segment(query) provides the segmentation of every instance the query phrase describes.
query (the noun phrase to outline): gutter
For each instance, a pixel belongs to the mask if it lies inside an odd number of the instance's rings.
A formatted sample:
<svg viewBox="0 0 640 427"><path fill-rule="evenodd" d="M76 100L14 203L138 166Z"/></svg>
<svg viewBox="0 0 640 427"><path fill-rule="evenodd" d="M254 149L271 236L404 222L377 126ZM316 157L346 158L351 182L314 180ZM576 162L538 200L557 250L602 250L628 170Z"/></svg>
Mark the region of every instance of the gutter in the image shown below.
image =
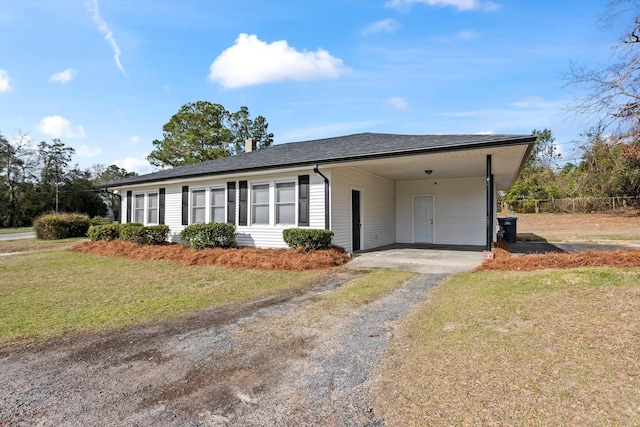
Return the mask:
<svg viewBox="0 0 640 427"><path fill-rule="evenodd" d="M414 149L405 151L392 151L362 155L353 155L342 158L320 158L288 163L241 167L237 169L206 171L164 176L154 176L140 179L148 175L153 175L168 171L173 171L185 166L124 179L122 183L118 181L109 182L104 185L98 185L97 188L118 187L165 181L175 179L194 178L251 172L255 172L287 168L307 167L312 164L315 168L318 164L336 164L348 162L370 160L394 157L402 157L420 154L432 154L459 151L467 151L498 147L530 144L536 141L536 136L529 136L510 140L478 143L461 147L457 145Z"/></svg>
<svg viewBox="0 0 640 427"><path fill-rule="evenodd" d="M330 209L329 186L329 181L327 177L319 171L318 164L313 164L313 171L324 179L325 187L325 229L328 230L330 229Z"/></svg>

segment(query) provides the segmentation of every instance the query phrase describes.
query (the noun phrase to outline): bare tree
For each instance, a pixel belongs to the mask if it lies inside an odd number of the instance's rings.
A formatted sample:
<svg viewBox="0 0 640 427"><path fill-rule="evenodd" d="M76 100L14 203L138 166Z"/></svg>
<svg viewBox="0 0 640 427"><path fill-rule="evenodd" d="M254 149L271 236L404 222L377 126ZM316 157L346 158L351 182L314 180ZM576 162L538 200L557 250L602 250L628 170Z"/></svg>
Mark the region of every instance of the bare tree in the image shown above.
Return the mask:
<svg viewBox="0 0 640 427"><path fill-rule="evenodd" d="M637 127L640 117L640 2L636 0L615 0L610 2L608 7L602 17L603 26L611 26L622 19L629 24L619 40L612 48L612 60L611 64L601 69L589 69L572 63L568 75L568 85L586 89L586 95L578 97L570 109L577 113L596 117L599 122L598 126L607 129L624 134Z"/></svg>

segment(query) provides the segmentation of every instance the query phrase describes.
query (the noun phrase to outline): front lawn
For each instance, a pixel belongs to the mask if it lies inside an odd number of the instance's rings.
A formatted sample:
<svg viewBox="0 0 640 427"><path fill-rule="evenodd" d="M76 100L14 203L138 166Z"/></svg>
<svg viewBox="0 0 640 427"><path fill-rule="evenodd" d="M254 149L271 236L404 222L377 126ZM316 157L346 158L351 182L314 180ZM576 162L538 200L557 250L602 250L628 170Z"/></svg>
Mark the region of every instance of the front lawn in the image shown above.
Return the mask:
<svg viewBox="0 0 640 427"><path fill-rule="evenodd" d="M378 369L377 398L378 408L393 425L414 426L489 425L592 426L599 425L640 426L640 285L640 269L589 268L557 271L468 273L456 275L430 292L428 300L401 325L385 363Z"/></svg>
<svg viewBox="0 0 640 427"><path fill-rule="evenodd" d="M285 291L304 287L328 273L319 271L305 272L240 270L208 266L184 266L165 261L134 261L118 258L58 250L7 256L0 260L0 343L40 340L78 331L97 331L116 328L223 304L261 299Z"/></svg>

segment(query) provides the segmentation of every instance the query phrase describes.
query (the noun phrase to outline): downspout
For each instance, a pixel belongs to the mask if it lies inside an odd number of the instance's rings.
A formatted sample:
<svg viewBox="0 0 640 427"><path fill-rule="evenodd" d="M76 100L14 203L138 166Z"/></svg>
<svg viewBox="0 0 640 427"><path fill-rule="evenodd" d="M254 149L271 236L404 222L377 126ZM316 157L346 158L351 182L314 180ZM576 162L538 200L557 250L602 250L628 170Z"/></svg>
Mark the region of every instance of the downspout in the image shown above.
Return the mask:
<svg viewBox="0 0 640 427"><path fill-rule="evenodd" d="M486 159L486 245L485 249L488 253L492 250L492 246L494 230L493 224L493 188L492 165L492 156L487 154Z"/></svg>
<svg viewBox="0 0 640 427"><path fill-rule="evenodd" d="M313 171L324 179L325 187L325 229L330 230L330 218L329 185L329 181L327 177L319 171L317 163L313 167Z"/></svg>

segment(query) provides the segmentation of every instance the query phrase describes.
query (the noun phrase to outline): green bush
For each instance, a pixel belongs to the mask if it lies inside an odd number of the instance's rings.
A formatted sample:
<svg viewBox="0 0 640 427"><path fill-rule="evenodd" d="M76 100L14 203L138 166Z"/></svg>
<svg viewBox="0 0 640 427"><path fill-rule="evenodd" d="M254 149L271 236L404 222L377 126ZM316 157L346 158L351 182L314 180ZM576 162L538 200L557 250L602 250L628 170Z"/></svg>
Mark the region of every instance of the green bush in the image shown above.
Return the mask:
<svg viewBox="0 0 640 427"><path fill-rule="evenodd" d="M166 225L145 226L140 223L128 223L119 225L119 238L124 241L140 244L145 244L158 245L166 242L170 231L170 227ZM105 228L109 226L101 226Z"/></svg>
<svg viewBox="0 0 640 427"><path fill-rule="evenodd" d="M33 223L37 238L49 240L55 240L76 237L85 237L90 226L90 219L86 214L72 213L49 213L36 218Z"/></svg>
<svg viewBox="0 0 640 427"><path fill-rule="evenodd" d="M161 244L167 241L168 236L170 231L170 227L166 225L156 225L154 226L149 226L145 227L146 231L147 239L147 244L157 245Z"/></svg>
<svg viewBox="0 0 640 427"><path fill-rule="evenodd" d="M124 224L120 227L120 239L123 241L135 243L140 244L146 244L148 240L146 230L144 225L137 223L130 223Z"/></svg>
<svg viewBox="0 0 640 427"><path fill-rule="evenodd" d="M283 238L289 247L296 248L302 248L308 251L311 250L316 250L327 249L331 247L331 243L334 233L329 230L321 229L292 228L283 230Z"/></svg>
<svg viewBox="0 0 640 427"><path fill-rule="evenodd" d="M120 224L106 224L104 225L97 225L90 227L87 234L91 241L99 241L97 240L111 241L120 238Z"/></svg>
<svg viewBox="0 0 640 427"><path fill-rule="evenodd" d="M94 226L98 226L110 224L114 221L107 217L95 216L91 219L91 225Z"/></svg>
<svg viewBox="0 0 640 427"><path fill-rule="evenodd" d="M211 248L219 247L224 248L236 247L236 229L234 225L225 223L210 223L208 224L193 224L186 227L180 232L180 239L182 247L192 247L196 249Z"/></svg>

